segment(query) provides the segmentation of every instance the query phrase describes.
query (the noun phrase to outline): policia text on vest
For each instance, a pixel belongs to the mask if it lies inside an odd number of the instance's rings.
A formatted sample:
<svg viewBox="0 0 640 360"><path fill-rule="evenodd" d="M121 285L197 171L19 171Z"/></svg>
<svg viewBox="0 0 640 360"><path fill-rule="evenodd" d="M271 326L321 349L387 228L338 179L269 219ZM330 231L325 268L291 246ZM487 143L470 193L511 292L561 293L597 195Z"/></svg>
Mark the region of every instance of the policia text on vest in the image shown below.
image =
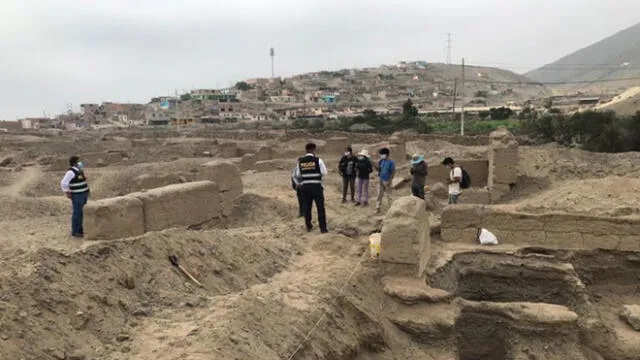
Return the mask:
<svg viewBox="0 0 640 360"><path fill-rule="evenodd" d="M308 232L312 230L312 204L315 202L317 210L319 227L322 233L327 233L326 217L324 203L324 196L322 184L322 178L327 175L327 169L322 159L318 158L315 154L315 144L307 144L306 148L307 152L303 157L299 158L292 178L298 188L299 186L303 200L303 214L305 218L305 224Z"/></svg>
<svg viewBox="0 0 640 360"><path fill-rule="evenodd" d="M83 220L83 209L87 202L90 191L86 176L83 170L83 165L77 156L72 156L69 161L70 166L60 183L62 191L71 199L73 211L71 222L71 235L75 237L84 237Z"/></svg>

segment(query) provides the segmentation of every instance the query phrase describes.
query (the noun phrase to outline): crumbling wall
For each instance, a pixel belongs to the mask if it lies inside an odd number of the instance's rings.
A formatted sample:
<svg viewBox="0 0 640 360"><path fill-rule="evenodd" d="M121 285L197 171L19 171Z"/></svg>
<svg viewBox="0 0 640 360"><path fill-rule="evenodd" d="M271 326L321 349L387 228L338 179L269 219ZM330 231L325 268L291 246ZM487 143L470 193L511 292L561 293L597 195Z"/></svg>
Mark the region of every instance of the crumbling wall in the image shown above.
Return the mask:
<svg viewBox="0 0 640 360"><path fill-rule="evenodd" d="M230 215L236 198L243 192L243 186L241 178L240 170L238 166L228 161L215 160L214 161L203 164L196 176L196 180L209 180L215 182L219 188L222 205L222 214L226 216Z"/></svg>
<svg viewBox="0 0 640 360"><path fill-rule="evenodd" d="M173 227L197 225L222 216L229 216L233 209L236 198L243 192L243 187L238 166L227 161L213 161L203 165L195 176L197 181L180 184L175 184L134 193L122 197L110 198L97 201L90 201L85 208L85 225L87 238L91 240L98 240L115 239L139 235L147 231L155 231Z"/></svg>
<svg viewBox="0 0 640 360"><path fill-rule="evenodd" d="M391 207L385 216L383 223L381 237L381 252L380 259L386 262L404 264L414 264L418 265L418 273L421 274L426 267L430 254L430 235L429 218L426 210L424 201L413 196L405 196L394 201Z"/></svg>
<svg viewBox="0 0 640 360"><path fill-rule="evenodd" d="M145 231L156 231L174 227L186 226L200 224L221 216L222 210L218 184L211 181L199 181L185 184L176 184L154 189L144 192L130 194L142 201L144 206L144 223Z"/></svg>
<svg viewBox="0 0 640 360"><path fill-rule="evenodd" d="M234 142L226 142L224 143L220 143L219 146L219 153L220 157L225 158L234 158L238 156L238 148L236 143Z"/></svg>
<svg viewBox="0 0 640 360"><path fill-rule="evenodd" d="M240 169L241 171L245 171L254 169L255 168L256 160L256 156L253 154L244 154L239 163Z"/></svg>
<svg viewBox="0 0 640 360"><path fill-rule="evenodd" d="M487 186L488 182L487 181L489 174L489 164L487 160L456 160L456 163L466 170L468 172L471 179L471 187L476 188L481 188ZM450 171L446 166L439 164L429 164L428 175L427 177L428 183L433 184L439 182L443 182L450 177L449 176Z"/></svg>
<svg viewBox="0 0 640 360"><path fill-rule="evenodd" d="M490 134L490 144L488 150L488 170L488 186L490 190L492 203L498 202L510 189L516 183L517 177L517 170L519 159L519 153L518 144L514 136L504 127L500 127Z"/></svg>
<svg viewBox="0 0 640 360"><path fill-rule="evenodd" d="M628 251L640 251L640 218L628 219L591 216L564 213L532 214L519 212L510 206L484 206L459 204L445 208L441 218L442 240L450 242L477 243L478 229L485 228L494 233L501 244L526 245L565 249L612 249Z"/></svg>
<svg viewBox="0 0 640 360"><path fill-rule="evenodd" d="M273 159L273 151L271 147L267 146L260 146L255 153L255 160L258 161L264 161Z"/></svg>
<svg viewBox="0 0 640 360"><path fill-rule="evenodd" d="M95 240L104 240L129 237L141 235L145 232L143 202L134 196L129 195L127 196L111 198L88 202L84 209L84 223L85 235L88 239Z"/></svg>

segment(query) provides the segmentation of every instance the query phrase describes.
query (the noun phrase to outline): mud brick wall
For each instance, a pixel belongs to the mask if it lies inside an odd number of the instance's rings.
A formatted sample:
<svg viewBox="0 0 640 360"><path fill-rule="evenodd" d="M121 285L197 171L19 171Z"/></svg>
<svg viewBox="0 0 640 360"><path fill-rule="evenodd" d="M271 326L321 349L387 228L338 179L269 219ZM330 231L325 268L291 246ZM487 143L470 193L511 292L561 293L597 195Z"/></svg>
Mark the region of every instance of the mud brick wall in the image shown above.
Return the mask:
<svg viewBox="0 0 640 360"><path fill-rule="evenodd" d="M488 150L488 186L490 190L491 203L496 203L511 190L511 185L516 183L518 174L517 170L519 159L519 146L513 135L505 127L500 127L490 135L490 142Z"/></svg>
<svg viewBox="0 0 640 360"><path fill-rule="evenodd" d="M243 187L240 170L238 166L229 161L217 160L203 164L200 168L196 176L196 180L207 180L215 182L219 186L219 190L222 204L222 215L229 216L232 210L236 199L243 191Z"/></svg>
<svg viewBox="0 0 640 360"><path fill-rule="evenodd" d="M456 160L457 164L463 167L468 172L471 179L471 188L478 188L486 186L489 174L489 170L488 168L489 164L487 160ZM450 170L446 166L439 164L429 164L429 171L427 179L428 183L433 184L433 183L442 182L446 184L446 179L448 179Z"/></svg>
<svg viewBox="0 0 640 360"><path fill-rule="evenodd" d="M518 212L509 206L491 206L463 205L448 206L443 212L441 221L442 239L448 242L477 243L478 229L485 228L495 234L501 244L525 245L564 249L614 249L626 251L640 251L640 218L632 219L609 218L592 216L562 213L542 214L534 214Z"/></svg>
<svg viewBox="0 0 640 360"><path fill-rule="evenodd" d="M148 191L132 193L126 196L90 201L85 208L85 236L91 240L109 240L141 235L148 231L155 231L170 228L197 225L222 216L229 216L233 210L236 198L244 191L238 166L226 161L214 161L202 165L195 177L197 181L155 188Z"/></svg>

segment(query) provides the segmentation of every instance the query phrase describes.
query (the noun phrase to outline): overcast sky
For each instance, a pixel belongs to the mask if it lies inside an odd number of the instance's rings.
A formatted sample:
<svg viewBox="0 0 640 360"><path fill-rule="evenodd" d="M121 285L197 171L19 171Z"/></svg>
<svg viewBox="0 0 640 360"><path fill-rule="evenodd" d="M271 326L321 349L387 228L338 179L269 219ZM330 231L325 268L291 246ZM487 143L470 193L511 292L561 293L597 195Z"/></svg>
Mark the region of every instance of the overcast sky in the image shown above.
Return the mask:
<svg viewBox="0 0 640 360"><path fill-rule="evenodd" d="M242 79L270 75L269 46L276 48L276 75L285 76L304 72L391 64L401 60L425 60L429 62L443 62L446 58L446 33L453 33L452 60L457 63L464 56L467 63L492 65L524 72L549 62L640 21L640 0L417 0L413 1L343 0L0 0L0 119L14 120L18 117L41 115L44 109L50 115L61 112L69 102L77 109L80 103L108 101L131 102L148 102L151 97L194 88L223 87Z"/></svg>

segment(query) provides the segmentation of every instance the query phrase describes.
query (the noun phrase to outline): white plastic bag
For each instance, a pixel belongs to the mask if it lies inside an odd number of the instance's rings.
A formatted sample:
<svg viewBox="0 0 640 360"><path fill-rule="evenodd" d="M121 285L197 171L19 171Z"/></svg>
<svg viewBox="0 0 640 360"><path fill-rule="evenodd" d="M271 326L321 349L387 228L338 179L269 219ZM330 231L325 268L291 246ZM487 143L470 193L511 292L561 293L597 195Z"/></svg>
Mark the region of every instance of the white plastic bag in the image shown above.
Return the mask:
<svg viewBox="0 0 640 360"><path fill-rule="evenodd" d="M482 228L480 233L479 236L479 241L481 245L497 245L498 241L495 235L486 229Z"/></svg>

